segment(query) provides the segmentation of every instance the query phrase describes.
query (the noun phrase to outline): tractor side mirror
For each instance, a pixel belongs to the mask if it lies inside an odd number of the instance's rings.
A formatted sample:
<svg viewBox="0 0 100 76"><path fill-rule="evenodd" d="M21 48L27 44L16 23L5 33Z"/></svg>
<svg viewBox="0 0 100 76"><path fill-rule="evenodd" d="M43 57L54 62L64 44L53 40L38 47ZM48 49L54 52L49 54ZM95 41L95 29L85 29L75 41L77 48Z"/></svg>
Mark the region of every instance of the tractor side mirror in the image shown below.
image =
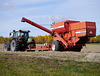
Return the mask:
<svg viewBox="0 0 100 76"><path fill-rule="evenodd" d="M9 35L11 36L11 32Z"/></svg>

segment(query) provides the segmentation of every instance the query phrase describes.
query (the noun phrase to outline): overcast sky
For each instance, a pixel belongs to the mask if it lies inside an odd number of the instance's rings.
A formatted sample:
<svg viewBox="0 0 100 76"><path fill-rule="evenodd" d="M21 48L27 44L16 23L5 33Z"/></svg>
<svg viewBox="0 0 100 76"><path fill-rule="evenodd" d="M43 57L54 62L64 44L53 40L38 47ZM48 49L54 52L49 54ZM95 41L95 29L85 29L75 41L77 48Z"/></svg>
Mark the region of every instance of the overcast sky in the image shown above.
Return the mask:
<svg viewBox="0 0 100 76"><path fill-rule="evenodd" d="M15 29L16 30L22 29L23 30L29 30L31 31L30 35L32 36L43 35L49 34L45 32L30 25L31 24L23 23L21 22L21 18L24 17L25 17L41 25L42 25L47 28L50 29L50 25L51 23L66 20L78 20L82 22L85 21L91 21L96 22L97 31L97 35L99 35L100 33L100 0L0 0L0 36L8 37L10 32Z"/></svg>

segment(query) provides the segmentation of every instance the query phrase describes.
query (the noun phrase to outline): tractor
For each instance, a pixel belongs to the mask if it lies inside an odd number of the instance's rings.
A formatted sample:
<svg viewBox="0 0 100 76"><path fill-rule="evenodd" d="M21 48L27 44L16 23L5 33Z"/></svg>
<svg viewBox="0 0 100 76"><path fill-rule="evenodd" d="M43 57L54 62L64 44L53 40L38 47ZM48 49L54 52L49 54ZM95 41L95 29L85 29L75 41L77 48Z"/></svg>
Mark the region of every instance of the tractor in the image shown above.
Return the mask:
<svg viewBox="0 0 100 76"><path fill-rule="evenodd" d="M10 51L8 50L15 51L24 51L30 46L31 47L35 47L36 46L35 43L34 39L29 38L29 32L31 31L27 30L29 31L21 30L13 30L13 32L10 32L10 37L12 35L13 36L12 39L11 43L7 42L4 44L4 46L3 50L6 51Z"/></svg>

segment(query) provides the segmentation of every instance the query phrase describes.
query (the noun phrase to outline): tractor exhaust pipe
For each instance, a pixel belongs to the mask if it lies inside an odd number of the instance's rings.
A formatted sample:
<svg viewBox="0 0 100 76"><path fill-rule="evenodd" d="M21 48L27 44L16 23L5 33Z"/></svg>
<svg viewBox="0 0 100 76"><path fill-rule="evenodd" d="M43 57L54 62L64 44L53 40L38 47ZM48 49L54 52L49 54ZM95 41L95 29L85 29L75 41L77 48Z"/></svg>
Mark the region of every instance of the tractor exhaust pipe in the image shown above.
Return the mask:
<svg viewBox="0 0 100 76"><path fill-rule="evenodd" d="M53 35L53 32L50 30L34 22L32 22L32 21L27 19L23 17L21 21L22 22L26 22L42 30L49 33L49 34Z"/></svg>

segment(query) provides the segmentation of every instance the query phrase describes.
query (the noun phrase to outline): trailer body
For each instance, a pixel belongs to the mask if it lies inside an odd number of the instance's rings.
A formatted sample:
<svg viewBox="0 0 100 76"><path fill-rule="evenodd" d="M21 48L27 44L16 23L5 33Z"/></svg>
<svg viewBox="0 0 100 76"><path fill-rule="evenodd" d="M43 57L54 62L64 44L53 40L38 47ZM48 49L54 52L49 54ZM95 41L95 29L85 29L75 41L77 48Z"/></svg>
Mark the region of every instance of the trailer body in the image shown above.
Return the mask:
<svg viewBox="0 0 100 76"><path fill-rule="evenodd" d="M89 38L91 37L95 37L96 35L96 23L94 22L87 22L73 21L66 20L66 21L59 22L52 25L51 27L52 31L56 32L57 36L55 36L53 40L55 41L57 41L55 40L60 41L61 46L63 43L64 48L62 46L63 49L61 50L66 50L64 49L68 50L68 49L71 50L78 50L76 49L81 50L82 46L84 46L87 41L88 43ZM58 36L59 35L61 36Z"/></svg>

